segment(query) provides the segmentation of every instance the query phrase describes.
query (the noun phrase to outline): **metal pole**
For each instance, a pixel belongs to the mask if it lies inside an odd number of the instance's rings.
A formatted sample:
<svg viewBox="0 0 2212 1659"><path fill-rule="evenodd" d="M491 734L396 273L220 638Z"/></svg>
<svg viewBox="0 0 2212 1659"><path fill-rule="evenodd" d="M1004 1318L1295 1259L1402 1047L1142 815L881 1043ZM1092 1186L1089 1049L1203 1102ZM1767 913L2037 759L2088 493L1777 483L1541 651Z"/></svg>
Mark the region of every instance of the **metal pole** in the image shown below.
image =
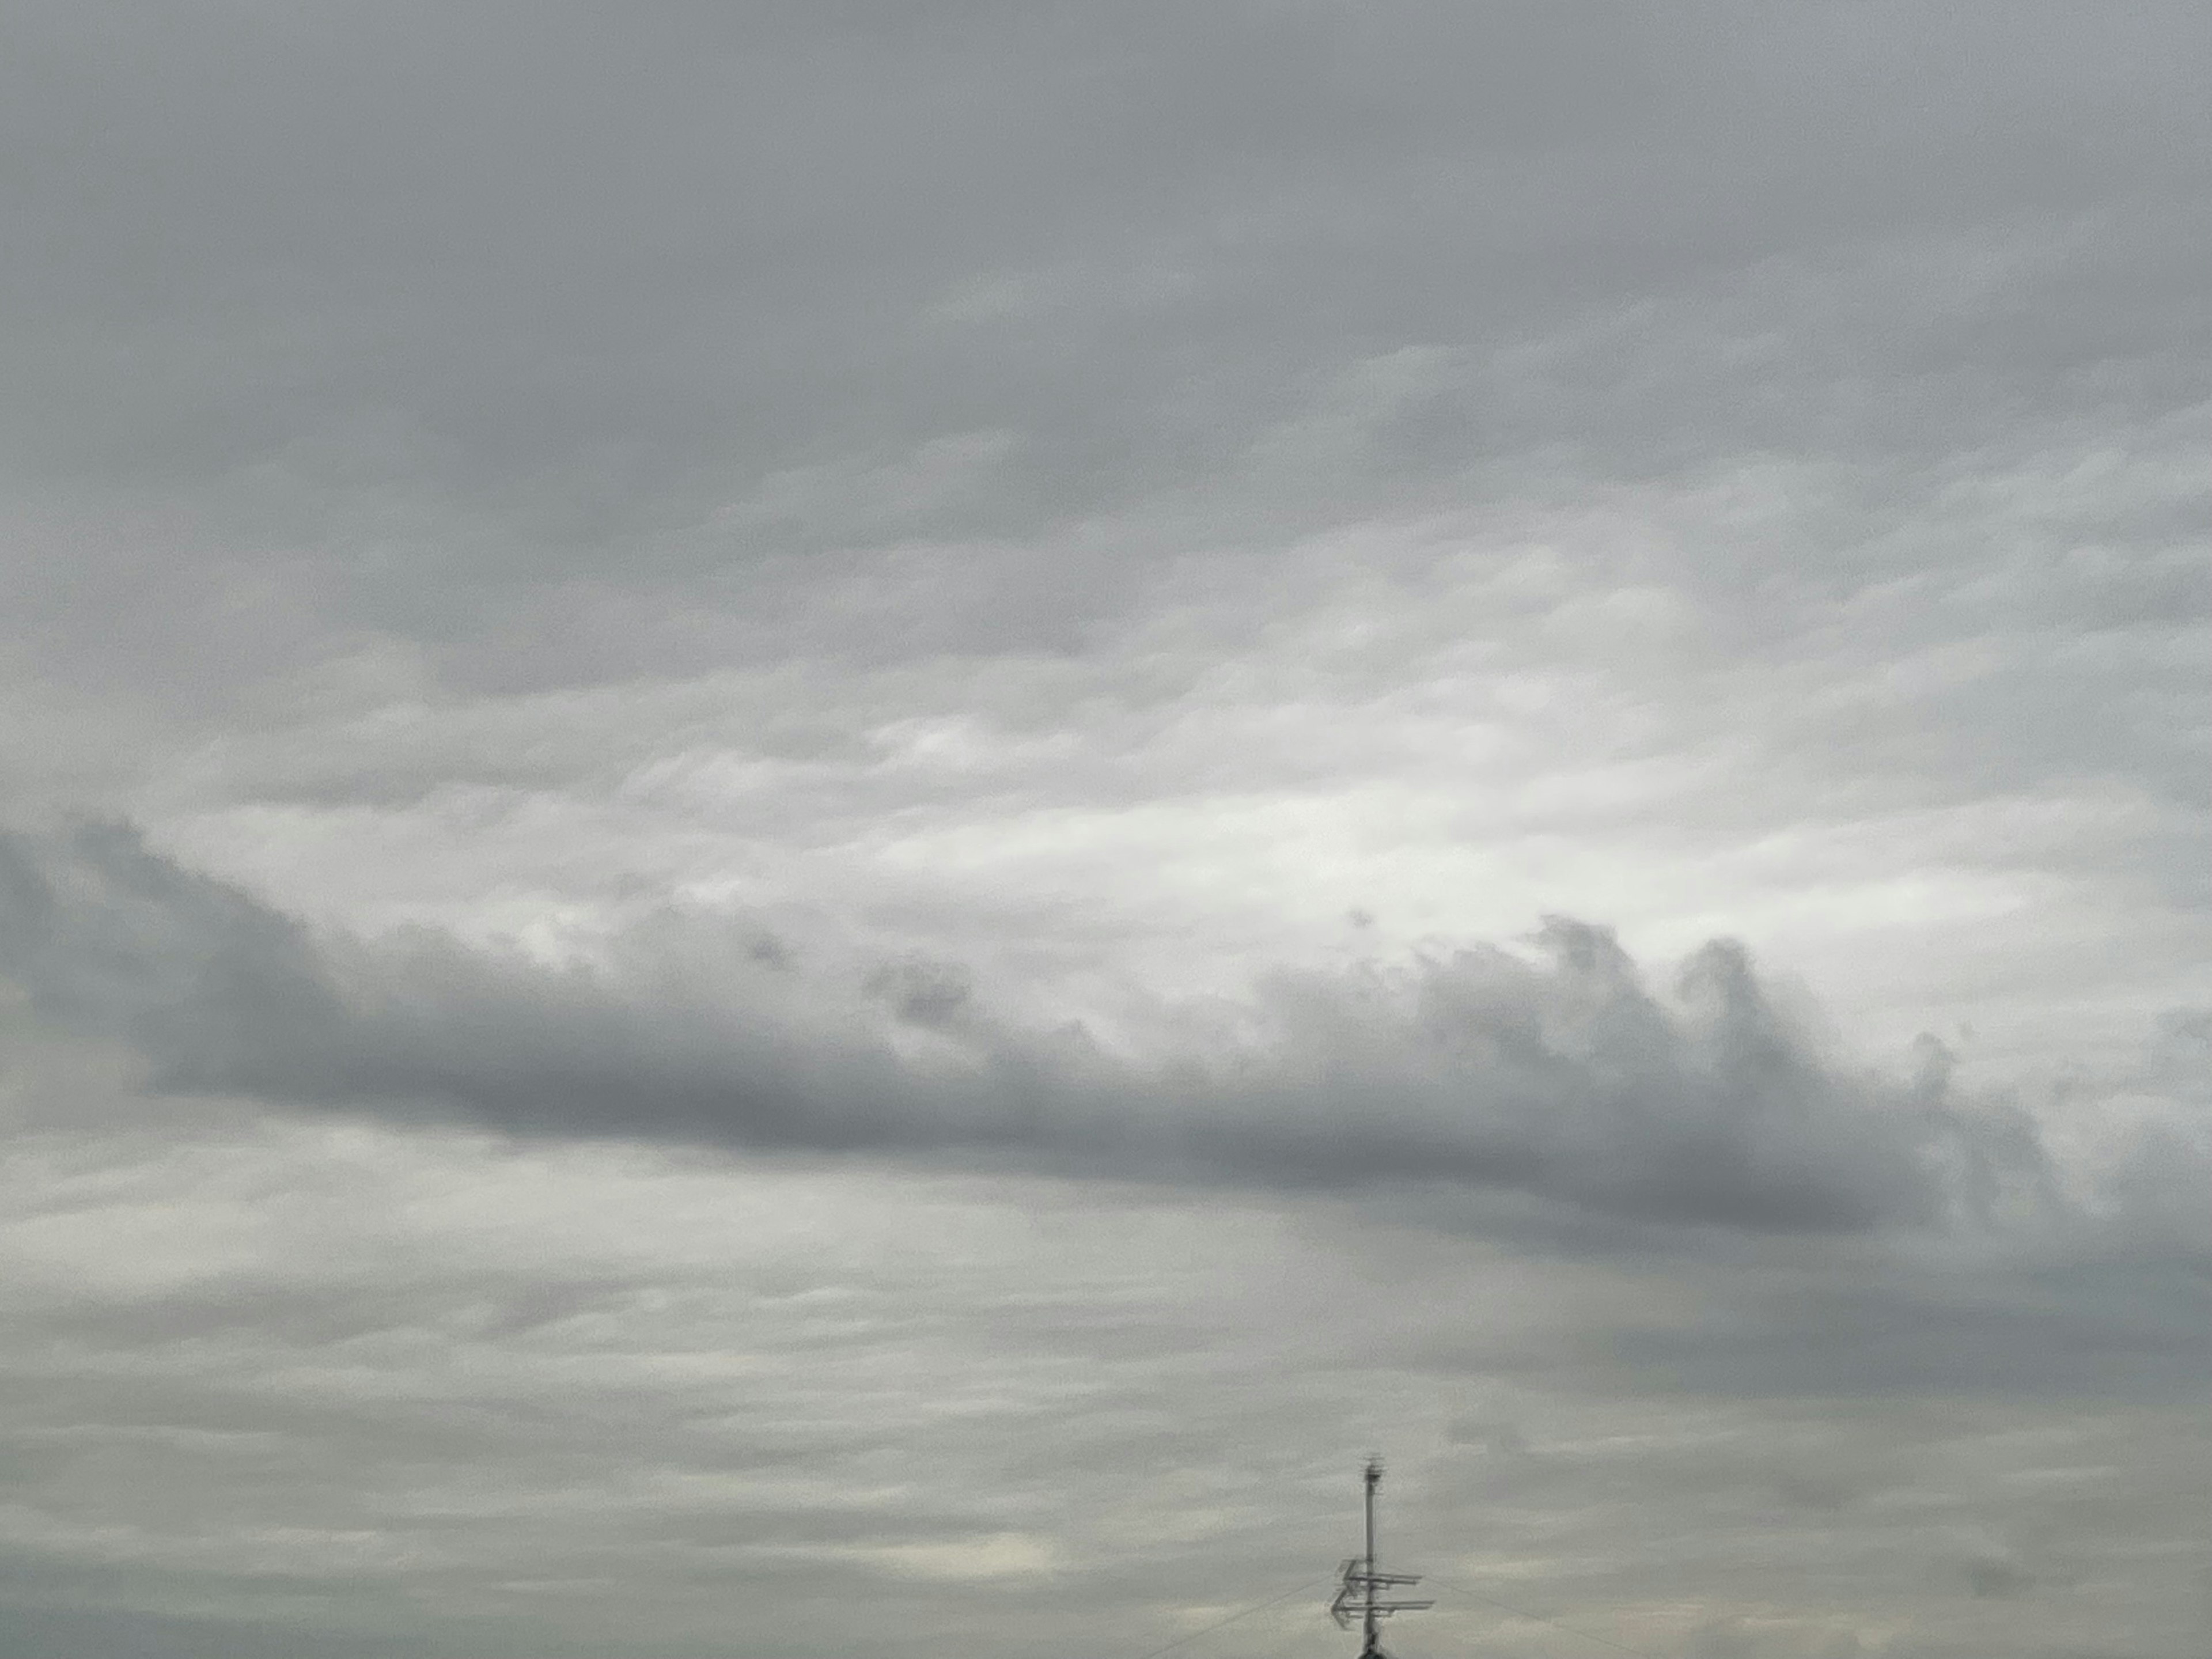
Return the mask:
<svg viewBox="0 0 2212 1659"><path fill-rule="evenodd" d="M1370 1458L1364 1469L1364 1553L1344 1561L1340 1585L1328 1608L1340 1628L1348 1631L1357 1618L1364 1634L1359 1659L1387 1659L1378 1638L1382 1620L1397 1613L1423 1609L1433 1605L1429 1600L1405 1600L1401 1590L1419 1583L1419 1576L1382 1571L1376 1554L1376 1494L1383 1468L1379 1458Z"/></svg>
<svg viewBox="0 0 2212 1659"><path fill-rule="evenodd" d="M1363 1659L1379 1653L1379 1620L1376 1604L1377 1586L1374 1579L1378 1571L1376 1547L1376 1495L1382 1473L1379 1459L1370 1458L1364 1469L1365 1571L1368 1577L1364 1602Z"/></svg>

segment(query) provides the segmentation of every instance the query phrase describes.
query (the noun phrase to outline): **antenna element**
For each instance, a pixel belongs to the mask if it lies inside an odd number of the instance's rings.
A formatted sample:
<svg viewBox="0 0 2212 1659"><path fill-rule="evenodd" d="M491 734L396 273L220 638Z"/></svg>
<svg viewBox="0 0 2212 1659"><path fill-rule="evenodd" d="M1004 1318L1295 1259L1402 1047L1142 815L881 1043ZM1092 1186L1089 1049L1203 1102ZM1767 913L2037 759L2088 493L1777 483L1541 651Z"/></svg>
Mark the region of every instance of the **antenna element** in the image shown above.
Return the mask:
<svg viewBox="0 0 2212 1659"><path fill-rule="evenodd" d="M1346 1560L1341 1570L1340 1589L1329 1607L1340 1627L1348 1630L1357 1620L1362 1628L1364 1642L1358 1659L1389 1659L1379 1644L1379 1623L1394 1613L1426 1609L1435 1605L1431 1600L1407 1600L1391 1595L1389 1592L1418 1584L1419 1576L1386 1572L1380 1569L1376 1547L1376 1494L1383 1472L1381 1458L1370 1456L1364 1466L1364 1554Z"/></svg>

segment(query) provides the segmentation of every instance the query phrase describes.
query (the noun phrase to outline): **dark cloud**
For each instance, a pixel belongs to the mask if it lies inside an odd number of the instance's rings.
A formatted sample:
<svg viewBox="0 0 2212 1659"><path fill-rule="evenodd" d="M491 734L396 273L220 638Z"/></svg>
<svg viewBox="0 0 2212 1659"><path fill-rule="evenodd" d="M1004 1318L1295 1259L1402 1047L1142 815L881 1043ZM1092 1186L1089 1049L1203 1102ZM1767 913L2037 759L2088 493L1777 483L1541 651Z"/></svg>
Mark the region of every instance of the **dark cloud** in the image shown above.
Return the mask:
<svg viewBox="0 0 2212 1659"><path fill-rule="evenodd" d="M226 638L228 672L280 672L307 632L376 629L422 641L456 682L541 684L667 659L670 629L594 631L574 587L664 589L742 613L786 581L840 581L853 548L921 544L1014 549L965 635L1064 644L1125 602L1119 566L1158 557L1157 538L1097 550L1043 580L1018 553L1050 529L1180 500L1231 528L1330 521L1499 483L1484 467L1536 453L1620 478L1747 452L1923 460L2084 418L2165 415L2200 404L2205 210L2188 162L2208 142L2197 99L2212 44L2190 8L2144 5L2092 25L2063 5L1843 13L1778 27L1756 9L1118 7L1110 20L1001 7L857 8L817 18L769 8L335 7L295 15L213 4L123 11L95 28L69 6L18 5L5 95L15 258L1 282L10 448L72 545L14 571L11 598L46 621L43 673L108 686L155 668L173 690L206 672L161 626L183 606Z"/></svg>
<svg viewBox="0 0 2212 1659"><path fill-rule="evenodd" d="M1964 1570L1968 1584L1975 1596L1982 1598L1999 1598L2020 1595L2035 1585L2035 1575L2008 1558L1992 1555L1978 1557L1966 1563Z"/></svg>
<svg viewBox="0 0 2212 1659"><path fill-rule="evenodd" d="M146 1060L157 1089L382 1111L447 1113L514 1133L998 1158L1109 1174L1231 1180L1328 1189L1394 1181L1519 1192L1628 1218L1772 1231L1844 1231L1979 1218L2045 1182L2044 1158L2029 1121L1955 1100L1939 1044L1908 1081L1858 1073L1827 1057L1773 1004L1740 947L1715 942L1690 959L1674 998L1661 998L1606 932L1564 919L1547 923L1532 958L1488 947L1342 973L1282 973L1262 981L1249 1004L1210 1010L1170 1040L1125 1058L1081 1034L1026 1031L994 1017L943 963L896 962L848 988L763 960L752 932L668 923L623 939L608 963L560 968L422 931L374 941L315 933L248 895L153 853L127 828L94 826L49 848L17 837L6 845L8 963L34 1008L64 1026L120 1038ZM933 1034L926 1052L896 1038L902 1024Z"/></svg>

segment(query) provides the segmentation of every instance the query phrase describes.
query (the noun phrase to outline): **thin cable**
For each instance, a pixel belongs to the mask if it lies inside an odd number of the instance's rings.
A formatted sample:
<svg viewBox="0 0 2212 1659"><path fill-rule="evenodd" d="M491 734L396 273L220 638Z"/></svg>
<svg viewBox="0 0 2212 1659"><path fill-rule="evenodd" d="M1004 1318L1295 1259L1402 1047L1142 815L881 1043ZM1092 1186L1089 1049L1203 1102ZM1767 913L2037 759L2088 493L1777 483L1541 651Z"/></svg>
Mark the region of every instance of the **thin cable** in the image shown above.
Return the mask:
<svg viewBox="0 0 2212 1659"><path fill-rule="evenodd" d="M1611 1639L1567 1626L1558 1620L1518 1608L1483 1593L1429 1572L1425 1577L1426 1581L1467 1595L1519 1618L1549 1626L1562 1632L1631 1656L1635 1659L1656 1659L1655 1656Z"/></svg>
<svg viewBox="0 0 2212 1659"><path fill-rule="evenodd" d="M1142 1656L1139 1659L1156 1659L1229 1625L1316 1586L1324 1581L1319 1578L1310 1578L1286 1590L1246 1607L1201 1629L1188 1633Z"/></svg>

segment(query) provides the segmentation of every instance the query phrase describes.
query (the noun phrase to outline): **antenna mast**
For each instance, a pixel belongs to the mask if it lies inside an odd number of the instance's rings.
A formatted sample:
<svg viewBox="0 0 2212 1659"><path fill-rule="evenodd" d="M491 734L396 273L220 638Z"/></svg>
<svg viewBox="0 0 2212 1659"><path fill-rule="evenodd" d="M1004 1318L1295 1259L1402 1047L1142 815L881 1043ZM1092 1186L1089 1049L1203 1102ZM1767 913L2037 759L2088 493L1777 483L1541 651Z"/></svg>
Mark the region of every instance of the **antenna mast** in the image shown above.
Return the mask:
<svg viewBox="0 0 2212 1659"><path fill-rule="evenodd" d="M1370 1456L1364 1466L1364 1554L1346 1560L1342 1566L1340 1587L1329 1608L1340 1628L1350 1630L1355 1620L1361 1625L1364 1642L1358 1659L1389 1659L1379 1644L1379 1626L1382 1620L1397 1612L1422 1610L1433 1606L1432 1600L1407 1600L1390 1595L1389 1592L1418 1584L1420 1577L1381 1571L1376 1550L1376 1497L1383 1470L1380 1457Z"/></svg>

